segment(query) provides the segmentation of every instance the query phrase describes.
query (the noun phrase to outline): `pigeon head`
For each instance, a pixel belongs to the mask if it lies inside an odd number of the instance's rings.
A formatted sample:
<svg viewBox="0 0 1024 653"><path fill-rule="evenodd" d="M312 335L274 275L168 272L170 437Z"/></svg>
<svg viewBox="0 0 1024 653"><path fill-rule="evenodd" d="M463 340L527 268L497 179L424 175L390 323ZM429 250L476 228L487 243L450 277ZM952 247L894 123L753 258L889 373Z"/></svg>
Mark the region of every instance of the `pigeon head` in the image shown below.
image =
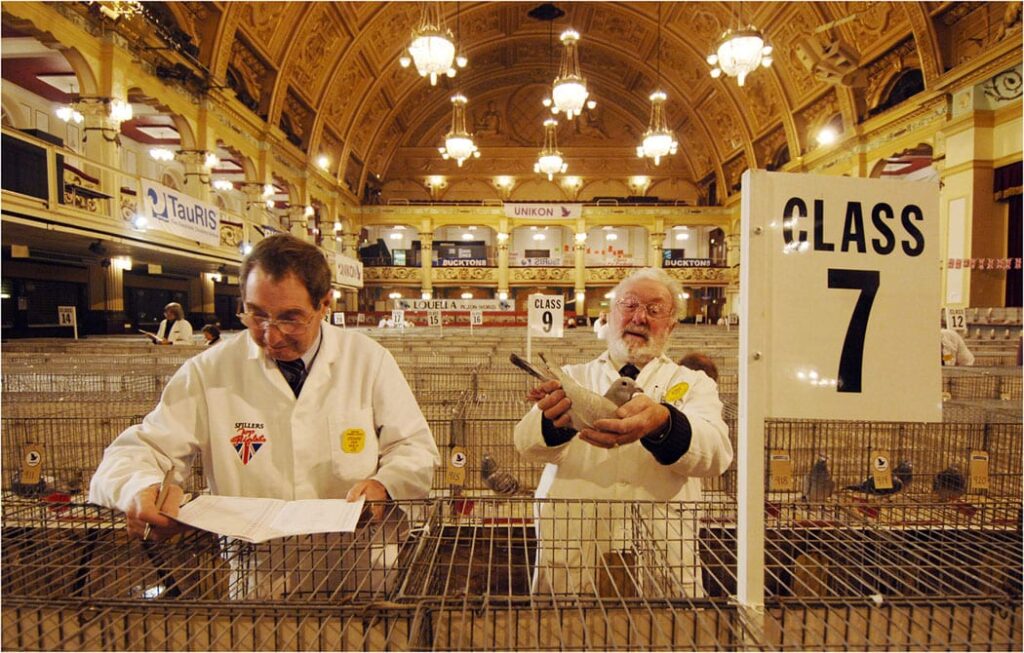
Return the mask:
<svg viewBox="0 0 1024 653"><path fill-rule="evenodd" d="M481 473L482 477L486 478L493 474L497 469L497 463L488 454L484 454L481 464Z"/></svg>
<svg viewBox="0 0 1024 653"><path fill-rule="evenodd" d="M627 402L636 394L644 392L637 384L636 381L628 377L623 376L615 380L609 389L605 394L606 397L618 406L620 406Z"/></svg>
<svg viewBox="0 0 1024 653"><path fill-rule="evenodd" d="M900 460L899 462L893 471L895 477L902 483L904 488L911 483L913 476L913 467L911 462L906 460Z"/></svg>

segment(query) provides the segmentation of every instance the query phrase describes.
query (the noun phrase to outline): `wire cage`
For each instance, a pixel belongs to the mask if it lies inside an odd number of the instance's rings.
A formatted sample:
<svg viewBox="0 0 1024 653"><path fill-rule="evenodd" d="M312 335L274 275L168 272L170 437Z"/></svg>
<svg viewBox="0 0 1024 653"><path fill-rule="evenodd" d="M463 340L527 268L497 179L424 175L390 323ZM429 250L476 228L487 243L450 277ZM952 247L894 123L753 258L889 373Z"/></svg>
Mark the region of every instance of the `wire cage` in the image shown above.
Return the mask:
<svg viewBox="0 0 1024 653"><path fill-rule="evenodd" d="M39 371L35 368L19 371L5 367L0 379L0 384L5 394L26 392L37 393L43 392L52 393L82 392L119 394L124 393L138 393L159 394L177 369L162 367L147 371L137 372L113 367L108 370L98 370L93 367L91 371L75 370L49 371Z"/></svg>

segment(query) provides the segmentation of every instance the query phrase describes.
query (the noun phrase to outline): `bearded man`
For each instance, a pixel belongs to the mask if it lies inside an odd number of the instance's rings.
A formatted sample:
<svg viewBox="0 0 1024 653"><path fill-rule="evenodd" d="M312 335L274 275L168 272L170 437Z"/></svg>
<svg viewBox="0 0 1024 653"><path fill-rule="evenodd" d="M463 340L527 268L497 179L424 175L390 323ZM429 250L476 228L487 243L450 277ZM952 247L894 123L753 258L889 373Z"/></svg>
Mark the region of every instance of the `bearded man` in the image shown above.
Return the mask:
<svg viewBox="0 0 1024 653"><path fill-rule="evenodd" d="M701 478L722 475L734 457L715 382L703 373L678 365L664 354L670 335L676 325L682 288L663 269L643 268L615 287L607 336L608 350L589 363L567 366L562 369L580 384L601 395L621 376L633 377L643 391L619 407L614 418L595 421L594 429L571 429L571 403L557 381L547 381L533 388L527 396L536 404L517 424L514 435L516 448L526 460L548 463L537 492L537 517L540 539L533 590L543 594L579 594L623 596L704 596L696 545L700 518Z"/></svg>

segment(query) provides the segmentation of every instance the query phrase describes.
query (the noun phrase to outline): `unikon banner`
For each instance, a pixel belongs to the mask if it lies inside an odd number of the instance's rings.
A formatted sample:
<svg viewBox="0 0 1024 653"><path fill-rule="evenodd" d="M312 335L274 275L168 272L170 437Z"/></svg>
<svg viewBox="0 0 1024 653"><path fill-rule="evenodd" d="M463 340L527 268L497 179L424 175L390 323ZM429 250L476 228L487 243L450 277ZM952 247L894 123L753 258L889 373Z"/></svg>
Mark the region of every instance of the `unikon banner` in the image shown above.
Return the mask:
<svg viewBox="0 0 1024 653"><path fill-rule="evenodd" d="M219 209L215 206L201 201L185 193L151 181L142 180L143 205L145 214L149 219L149 228L159 229L188 240L195 241L212 246L220 246L220 218Z"/></svg>
<svg viewBox="0 0 1024 653"><path fill-rule="evenodd" d="M574 219L582 216L582 204L574 203L553 203L549 204L525 203L504 203L505 217L518 218L561 219Z"/></svg>

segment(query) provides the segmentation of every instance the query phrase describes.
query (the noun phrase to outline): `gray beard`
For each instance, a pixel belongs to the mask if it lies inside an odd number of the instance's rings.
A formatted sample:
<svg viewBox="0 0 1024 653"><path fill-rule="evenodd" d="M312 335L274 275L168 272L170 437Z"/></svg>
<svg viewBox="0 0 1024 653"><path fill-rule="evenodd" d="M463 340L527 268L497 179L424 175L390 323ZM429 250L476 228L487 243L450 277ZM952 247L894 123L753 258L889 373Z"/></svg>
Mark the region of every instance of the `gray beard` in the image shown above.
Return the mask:
<svg viewBox="0 0 1024 653"><path fill-rule="evenodd" d="M649 362L663 353L664 343L656 343L649 339L643 344L630 349L621 334L608 333L608 348L612 358L617 361L624 361L641 368Z"/></svg>

